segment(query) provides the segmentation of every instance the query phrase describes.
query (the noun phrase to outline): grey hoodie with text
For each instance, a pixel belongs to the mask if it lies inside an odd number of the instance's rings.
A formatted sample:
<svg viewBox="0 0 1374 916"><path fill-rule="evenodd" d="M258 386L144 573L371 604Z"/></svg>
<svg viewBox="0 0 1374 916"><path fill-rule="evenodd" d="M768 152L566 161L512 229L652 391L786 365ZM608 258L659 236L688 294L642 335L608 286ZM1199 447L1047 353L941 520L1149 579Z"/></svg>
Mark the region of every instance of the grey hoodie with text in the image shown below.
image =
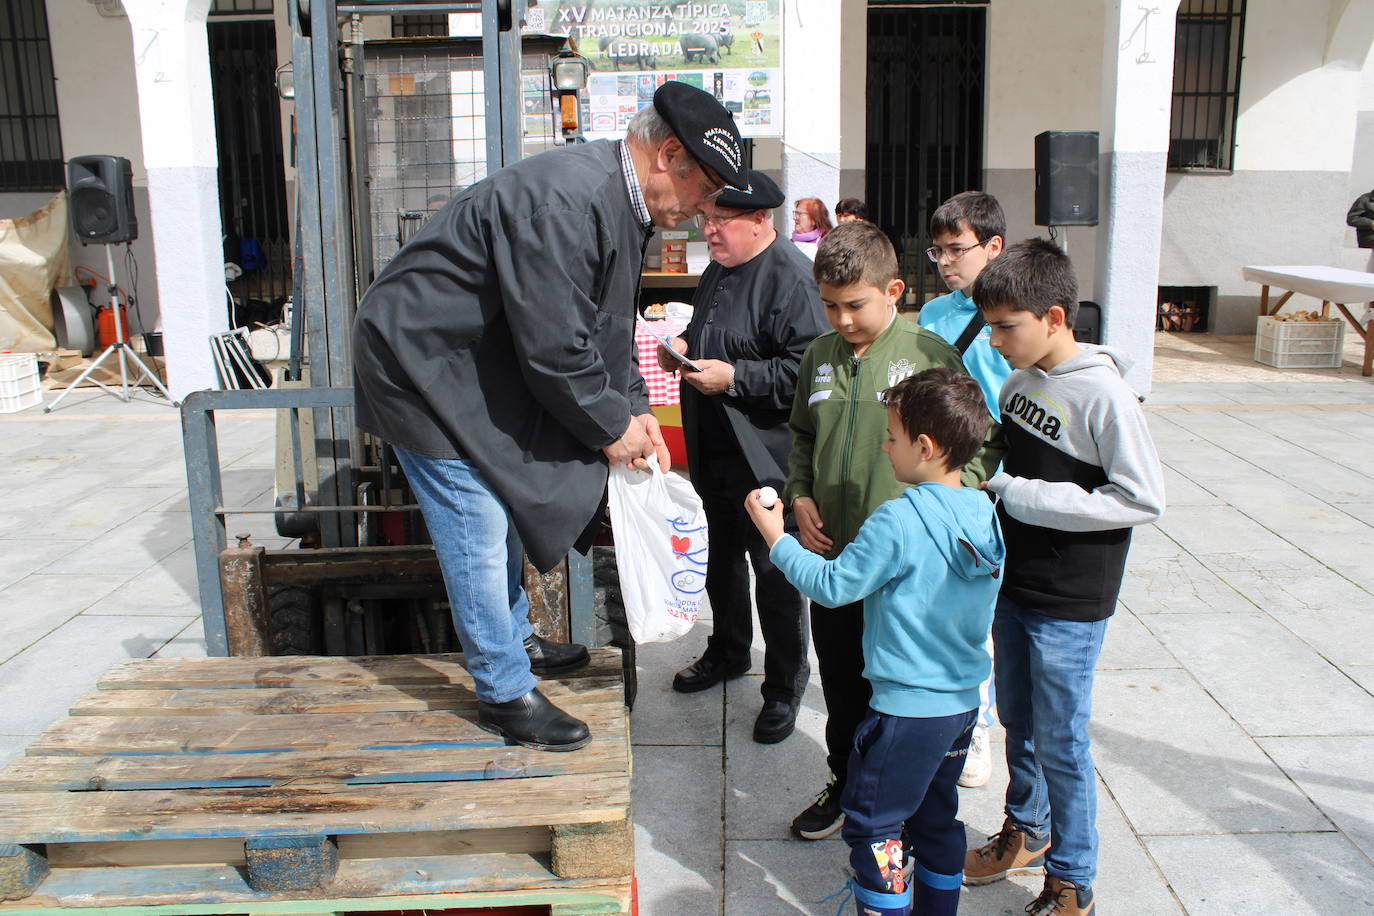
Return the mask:
<svg viewBox="0 0 1374 916"><path fill-rule="evenodd" d="M999 400L1007 450L1003 468L986 486L1000 498L999 510L1007 545L1007 565L1002 594L1024 607L1055 618L1089 621L1112 615L1120 588L1132 527L1153 522L1163 513L1165 501L1162 471L1139 401L1122 377L1130 361L1111 348L1082 344L1079 352L1047 372L1035 367L1013 372L1002 389Z"/></svg>

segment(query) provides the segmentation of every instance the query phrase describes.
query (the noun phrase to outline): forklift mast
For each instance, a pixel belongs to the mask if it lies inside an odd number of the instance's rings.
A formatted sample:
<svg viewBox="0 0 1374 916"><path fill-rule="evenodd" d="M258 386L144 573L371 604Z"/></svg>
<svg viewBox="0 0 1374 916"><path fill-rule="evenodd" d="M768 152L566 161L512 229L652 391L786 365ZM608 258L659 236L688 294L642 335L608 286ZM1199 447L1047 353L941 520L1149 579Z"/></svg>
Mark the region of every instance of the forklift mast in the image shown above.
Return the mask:
<svg viewBox="0 0 1374 916"><path fill-rule="evenodd" d="M509 0L289 0L298 173L291 353L286 378L272 389L195 392L182 407L188 490L207 649L209 655L366 654L457 650L438 561L388 446L356 429L350 332L359 301L377 268L435 206L426 198L417 210L405 202L412 187L393 188L371 180L374 172L407 169L399 151L389 161L369 162L369 136L419 129L421 149L454 148L456 137L443 133L458 118L431 115L418 83L425 82L434 105L458 105L449 98L460 75L472 89L462 104L481 114L482 145L472 133L465 145L485 148L485 159L427 174L421 192L443 198L528 153L564 140L551 133L548 142L523 135L522 83L548 87L549 64L564 39L521 36ZM279 467L277 504L273 508L224 506L215 413L243 409L277 410ZM534 627L546 637L603 645L610 639L594 617L592 562L577 553L545 577L526 569ZM362 19L413 13L481 13L482 37L377 41L369 73ZM236 547L227 545L228 516L273 513L280 535L293 524L308 532L298 549L265 550L242 535ZM397 221L396 236L382 236L373 204L385 195ZM394 107L393 125L381 126L387 106ZM410 74L406 55L423 57Z"/></svg>

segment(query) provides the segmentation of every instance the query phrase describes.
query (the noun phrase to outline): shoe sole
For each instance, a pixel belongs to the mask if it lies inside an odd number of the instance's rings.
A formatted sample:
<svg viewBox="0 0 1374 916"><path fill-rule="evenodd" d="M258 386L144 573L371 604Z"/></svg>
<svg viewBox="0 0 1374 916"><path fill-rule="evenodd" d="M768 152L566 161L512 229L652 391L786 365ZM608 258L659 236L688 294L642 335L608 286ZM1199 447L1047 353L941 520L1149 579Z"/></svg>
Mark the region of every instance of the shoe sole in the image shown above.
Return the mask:
<svg viewBox="0 0 1374 916"><path fill-rule="evenodd" d="M972 788L982 787L988 783L990 779L990 773L976 779L968 778L961 776L956 784L961 787Z"/></svg>
<svg viewBox="0 0 1374 916"><path fill-rule="evenodd" d="M555 745L547 745L523 740L513 737L497 726L479 721L475 724L483 730L503 738L507 743L541 751L558 752L574 751L586 746L593 739L590 735L574 743Z"/></svg>
<svg viewBox="0 0 1374 916"><path fill-rule="evenodd" d="M795 725L784 732L762 735L755 732L753 736L754 742L764 745L771 745L780 743L790 736L795 731Z"/></svg>
<svg viewBox="0 0 1374 916"><path fill-rule="evenodd" d="M748 673L751 667L747 666L740 670L728 673L722 678L698 685L680 685L679 681L675 678L672 684L672 688L675 692L687 694L706 690L726 681L736 679Z"/></svg>
<svg viewBox="0 0 1374 916"><path fill-rule="evenodd" d="M808 831L799 829L794 826L790 829L794 835L801 839L813 841L828 838L840 830L843 825L845 819L842 814L837 820L827 827L821 830Z"/></svg>
<svg viewBox="0 0 1374 916"><path fill-rule="evenodd" d="M586 656L577 661L565 663L558 666L537 665L532 662L530 668L531 672L536 675L552 675L568 673L578 670L590 664L590 657Z"/></svg>
<svg viewBox="0 0 1374 916"><path fill-rule="evenodd" d="M998 882L1012 876L1043 874L1045 869L1043 865L1021 866L991 875L971 877L966 872L962 883L966 886L982 886Z"/></svg>

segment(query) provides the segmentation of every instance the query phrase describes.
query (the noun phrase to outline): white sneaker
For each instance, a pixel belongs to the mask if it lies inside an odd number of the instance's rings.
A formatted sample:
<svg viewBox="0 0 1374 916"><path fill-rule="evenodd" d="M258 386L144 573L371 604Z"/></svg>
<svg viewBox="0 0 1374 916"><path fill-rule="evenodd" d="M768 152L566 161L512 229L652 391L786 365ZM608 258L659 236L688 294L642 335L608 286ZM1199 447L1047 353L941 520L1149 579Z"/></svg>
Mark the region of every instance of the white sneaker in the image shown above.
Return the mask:
<svg viewBox="0 0 1374 916"><path fill-rule="evenodd" d="M957 785L964 787L981 787L989 781L992 769L991 752L987 727L977 726L974 730L968 750L964 768Z"/></svg>

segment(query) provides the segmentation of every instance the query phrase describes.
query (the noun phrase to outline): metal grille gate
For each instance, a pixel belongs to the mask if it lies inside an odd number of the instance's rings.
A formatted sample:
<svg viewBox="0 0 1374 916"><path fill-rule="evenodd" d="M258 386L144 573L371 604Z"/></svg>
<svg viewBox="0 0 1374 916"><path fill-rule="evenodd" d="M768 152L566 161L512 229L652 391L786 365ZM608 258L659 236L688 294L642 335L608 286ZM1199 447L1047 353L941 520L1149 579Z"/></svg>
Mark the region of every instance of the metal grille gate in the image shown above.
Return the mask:
<svg viewBox="0 0 1374 916"><path fill-rule="evenodd" d="M226 236L225 259L238 264L244 273L228 285L236 303L236 324L247 325L251 321L274 322L281 317L270 304L291 294L292 275L279 100L274 81L277 58L273 20L212 21L207 25L219 161L219 177L222 227Z"/></svg>
<svg viewBox="0 0 1374 916"><path fill-rule="evenodd" d="M986 10L981 4L954 7L870 2L868 13L868 38L866 200L873 218L897 243L903 276L919 304L946 289L923 251L929 246L928 223L932 211L954 193L983 188L984 63Z"/></svg>

